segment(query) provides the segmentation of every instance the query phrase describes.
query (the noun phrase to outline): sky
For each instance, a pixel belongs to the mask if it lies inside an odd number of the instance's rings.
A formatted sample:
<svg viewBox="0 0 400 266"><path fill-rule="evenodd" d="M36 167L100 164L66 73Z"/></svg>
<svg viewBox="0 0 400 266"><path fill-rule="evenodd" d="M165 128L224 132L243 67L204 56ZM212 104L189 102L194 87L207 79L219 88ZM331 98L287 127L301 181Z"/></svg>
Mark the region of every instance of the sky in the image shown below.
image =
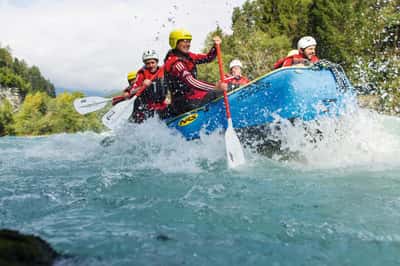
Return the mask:
<svg viewBox="0 0 400 266"><path fill-rule="evenodd" d="M139 69L142 65L141 56L145 49L156 49L162 60L169 48L168 41L169 32L176 28L184 28L190 31L193 36L191 52L200 52L204 45L206 35L215 29L218 24L226 33L231 33L231 16L234 7L241 6L245 0L106 0L0 0L0 45L10 47L14 57L25 60L30 65L35 65L39 67L43 75L53 83L56 88L66 88L70 90L81 90L98 92L102 94L121 90L127 85L126 76L128 72Z"/></svg>

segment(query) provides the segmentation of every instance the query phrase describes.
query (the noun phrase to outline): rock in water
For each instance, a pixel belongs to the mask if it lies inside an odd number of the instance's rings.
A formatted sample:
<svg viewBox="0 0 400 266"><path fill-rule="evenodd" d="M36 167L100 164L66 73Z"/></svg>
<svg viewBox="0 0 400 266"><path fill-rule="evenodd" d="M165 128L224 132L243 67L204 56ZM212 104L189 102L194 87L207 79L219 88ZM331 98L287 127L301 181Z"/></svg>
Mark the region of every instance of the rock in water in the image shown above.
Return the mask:
<svg viewBox="0 0 400 266"><path fill-rule="evenodd" d="M0 265L17 266L42 266L53 265L54 261L60 256L49 244L40 238L36 236L30 235L25 235L13 230L1 229L0 232Z"/></svg>

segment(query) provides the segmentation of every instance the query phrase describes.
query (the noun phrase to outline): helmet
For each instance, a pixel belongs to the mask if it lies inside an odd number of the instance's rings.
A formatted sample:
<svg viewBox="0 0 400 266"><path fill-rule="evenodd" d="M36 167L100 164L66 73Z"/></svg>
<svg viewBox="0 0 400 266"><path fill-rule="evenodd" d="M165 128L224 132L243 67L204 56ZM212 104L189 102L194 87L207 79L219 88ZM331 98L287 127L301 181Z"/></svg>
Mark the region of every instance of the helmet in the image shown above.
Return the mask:
<svg viewBox="0 0 400 266"><path fill-rule="evenodd" d="M230 69L235 66L243 67L241 61L237 59L235 59L231 61L229 65L229 69Z"/></svg>
<svg viewBox="0 0 400 266"><path fill-rule="evenodd" d="M145 52L144 50L142 57L142 61L145 62L145 61L150 59L154 59L158 61L159 61L159 57L157 53L156 54L155 50L146 50Z"/></svg>
<svg viewBox="0 0 400 266"><path fill-rule="evenodd" d="M135 79L137 75L137 71L131 71L133 72L129 72L127 76L128 81Z"/></svg>
<svg viewBox="0 0 400 266"><path fill-rule="evenodd" d="M298 41L297 46L298 49L304 49L308 47L313 45L317 45L317 43L315 39L313 37L309 36L304 36L306 37L303 37Z"/></svg>
<svg viewBox="0 0 400 266"><path fill-rule="evenodd" d="M289 51L289 53L287 54L287 58L288 57L299 54L299 51L297 50L293 50Z"/></svg>
<svg viewBox="0 0 400 266"><path fill-rule="evenodd" d="M170 48L175 49L177 44L179 40L192 40L192 36L190 32L184 29L175 29L170 32L169 39Z"/></svg>

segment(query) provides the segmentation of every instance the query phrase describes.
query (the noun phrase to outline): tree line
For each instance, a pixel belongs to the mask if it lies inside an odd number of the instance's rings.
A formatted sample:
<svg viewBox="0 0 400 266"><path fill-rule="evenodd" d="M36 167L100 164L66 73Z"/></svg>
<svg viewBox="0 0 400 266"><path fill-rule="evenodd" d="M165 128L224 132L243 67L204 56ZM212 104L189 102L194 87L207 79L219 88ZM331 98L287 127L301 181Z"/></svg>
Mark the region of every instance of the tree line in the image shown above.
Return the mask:
<svg viewBox="0 0 400 266"><path fill-rule="evenodd" d="M28 66L26 62L13 57L9 47L0 47L0 85L4 87L15 88L19 88L23 95L40 91L46 92L50 96L55 97L55 89L53 84L48 80L43 77L38 67L36 66Z"/></svg>
<svg viewBox="0 0 400 266"><path fill-rule="evenodd" d="M208 35L205 45L205 52L209 48L212 36L216 34L222 36L222 44L223 60L226 67L233 58L239 58L245 66L244 72L251 78L256 78L272 70L274 62L287 54L289 50L295 49L298 39L309 34L318 40L317 52L319 57L342 65L353 84L361 92L380 96L381 102L381 111L393 114L400 114L400 81L398 77L400 68L400 2L396 0L268 0L254 0L245 2L241 7L235 8L232 17L233 34L224 34L219 27ZM218 68L215 63L198 67L201 79L218 80Z"/></svg>
<svg viewBox="0 0 400 266"><path fill-rule="evenodd" d="M91 114L84 116L77 113L73 107L73 100L84 96L81 92L67 93L63 93L55 97L55 92L54 85L48 80L43 77L38 67L35 66L29 67L24 60L20 60L12 56L9 48L0 48L0 88L18 88L24 98L23 103L17 111L13 110L12 106L8 100L0 100L0 136L9 135L25 136L28 135L44 135L58 133L71 133L89 130L100 132L103 128L97 114Z"/></svg>

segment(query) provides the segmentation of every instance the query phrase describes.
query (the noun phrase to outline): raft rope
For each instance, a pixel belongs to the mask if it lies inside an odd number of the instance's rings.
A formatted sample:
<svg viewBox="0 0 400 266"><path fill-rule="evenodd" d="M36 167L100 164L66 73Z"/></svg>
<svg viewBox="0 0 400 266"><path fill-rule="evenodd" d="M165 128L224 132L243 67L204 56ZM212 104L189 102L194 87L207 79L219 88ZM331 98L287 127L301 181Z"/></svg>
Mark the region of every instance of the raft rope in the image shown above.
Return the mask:
<svg viewBox="0 0 400 266"><path fill-rule="evenodd" d="M342 92L344 92L351 88L351 86L347 78L341 65L337 64L334 63L324 59L321 60L315 63L313 67L316 67L316 69L329 69L332 73L337 83L338 87L338 89Z"/></svg>

